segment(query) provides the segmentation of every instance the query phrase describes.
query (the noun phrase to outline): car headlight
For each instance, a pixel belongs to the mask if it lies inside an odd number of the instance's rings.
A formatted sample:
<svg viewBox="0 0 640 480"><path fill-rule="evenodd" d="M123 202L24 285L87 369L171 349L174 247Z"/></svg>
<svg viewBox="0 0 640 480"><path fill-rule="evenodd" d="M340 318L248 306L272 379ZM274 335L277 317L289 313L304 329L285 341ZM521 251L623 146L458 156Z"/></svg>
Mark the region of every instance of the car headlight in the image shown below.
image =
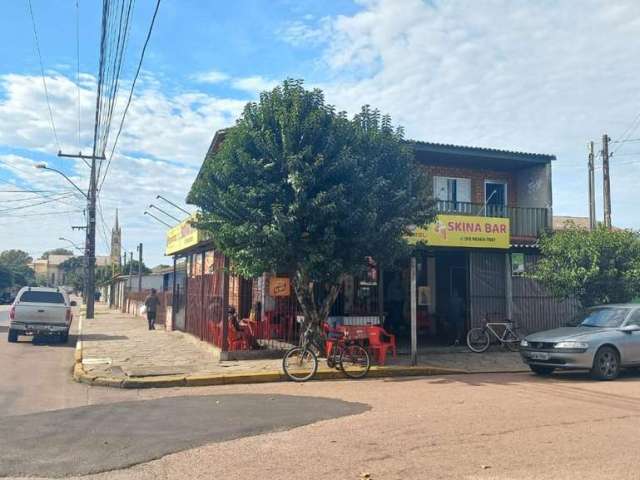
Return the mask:
<svg viewBox="0 0 640 480"><path fill-rule="evenodd" d="M527 347L529 346L529 342L526 339L522 339L524 340L521 340L520 345L522 347Z"/></svg>
<svg viewBox="0 0 640 480"><path fill-rule="evenodd" d="M571 341L562 341L564 342L555 343L554 348L559 349L584 349L588 348L588 344L583 342Z"/></svg>

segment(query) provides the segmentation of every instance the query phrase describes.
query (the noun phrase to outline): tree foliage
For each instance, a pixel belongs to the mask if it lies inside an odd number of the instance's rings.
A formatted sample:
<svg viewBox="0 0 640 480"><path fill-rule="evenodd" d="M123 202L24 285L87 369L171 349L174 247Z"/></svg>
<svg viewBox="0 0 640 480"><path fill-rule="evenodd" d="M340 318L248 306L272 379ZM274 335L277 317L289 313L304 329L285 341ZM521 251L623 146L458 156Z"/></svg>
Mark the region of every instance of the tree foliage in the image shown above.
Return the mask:
<svg viewBox="0 0 640 480"><path fill-rule="evenodd" d="M50 255L67 255L71 256L75 254L72 251L65 248L58 248L50 250L44 252L40 258L43 259L48 259Z"/></svg>
<svg viewBox="0 0 640 480"><path fill-rule="evenodd" d="M84 287L84 257L80 256L78 257L73 257L60 264L60 268L65 272L65 283L73 287L78 291L82 291ZM96 284L100 285L106 282L112 278L114 272L111 266L97 266L95 272Z"/></svg>
<svg viewBox="0 0 640 480"><path fill-rule="evenodd" d="M366 257L372 257L380 263L391 262L409 249L404 239L410 226L426 224L434 218L434 211L426 176L415 164L412 149L404 142L402 130L393 128L390 118L366 106L352 119L325 103L321 90L306 91L301 80L288 80L272 91L262 93L259 102L247 104L239 120L227 133L219 150L207 158L187 200L201 209L196 227L210 231L217 246L231 259L233 270L246 277L257 276L264 272L286 272L293 275L294 288L307 321L318 323L325 319L336 297L344 275L358 273L363 269Z"/></svg>
<svg viewBox="0 0 640 480"><path fill-rule="evenodd" d="M0 253L0 265L5 270L3 283L6 283L10 277L11 283L8 287L20 287L28 285L33 285L35 282L35 274L30 265L32 261L32 257L25 251L13 249L4 251ZM10 272L10 276L6 272Z"/></svg>
<svg viewBox="0 0 640 480"><path fill-rule="evenodd" d="M542 258L537 266L534 276L549 288L554 293L562 297L576 296L585 307L599 304L627 302L640 295L640 235L634 231L608 230L602 226L592 232L574 225L565 230L544 236L540 242Z"/></svg>
<svg viewBox="0 0 640 480"><path fill-rule="evenodd" d="M12 270L6 266L0 264L0 291L5 290L13 286L14 279Z"/></svg>
<svg viewBox="0 0 640 480"><path fill-rule="evenodd" d="M27 266L32 263L33 259L27 252L20 250L14 249L10 249L12 250L7 250L0 253L0 264L7 266Z"/></svg>
<svg viewBox="0 0 640 480"><path fill-rule="evenodd" d="M126 264L124 267L121 267L120 272L126 275L137 275L139 271L139 261L134 259ZM146 266L144 262L142 262L142 273L145 275L151 273L151 269Z"/></svg>

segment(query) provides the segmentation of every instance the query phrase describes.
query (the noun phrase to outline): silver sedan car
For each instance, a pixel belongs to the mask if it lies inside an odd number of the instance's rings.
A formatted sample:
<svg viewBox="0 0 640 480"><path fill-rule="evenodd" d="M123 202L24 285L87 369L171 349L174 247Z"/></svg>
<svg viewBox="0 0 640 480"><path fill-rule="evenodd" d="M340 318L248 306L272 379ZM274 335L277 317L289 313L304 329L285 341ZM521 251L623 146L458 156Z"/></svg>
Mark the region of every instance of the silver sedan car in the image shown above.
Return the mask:
<svg viewBox="0 0 640 480"><path fill-rule="evenodd" d="M588 369L593 377L600 380L612 380L617 377L622 367L640 367L640 304L618 304L589 308L575 321L573 326L544 331L529 335L522 340L520 351L522 358L534 373L547 376L557 369Z"/></svg>

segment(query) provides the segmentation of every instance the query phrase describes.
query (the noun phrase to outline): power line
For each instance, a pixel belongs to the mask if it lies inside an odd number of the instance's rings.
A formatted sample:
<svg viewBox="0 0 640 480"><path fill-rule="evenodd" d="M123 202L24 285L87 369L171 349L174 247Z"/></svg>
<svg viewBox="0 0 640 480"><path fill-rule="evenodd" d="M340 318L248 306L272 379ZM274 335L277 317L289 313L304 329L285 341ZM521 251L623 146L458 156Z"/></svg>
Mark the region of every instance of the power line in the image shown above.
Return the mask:
<svg viewBox="0 0 640 480"><path fill-rule="evenodd" d="M120 136L122 131L127 113L131 103L134 90L140 72L144 57L155 23L161 0L157 0L154 12L141 54L134 78L132 83L127 102L120 123L118 130L103 177L98 190L101 190L109 170L110 165Z"/></svg>
<svg viewBox="0 0 640 480"><path fill-rule="evenodd" d="M73 213L79 213L83 210L67 210L69 211L50 212L46 212L27 214L12 214L2 215L0 220L11 217L12 218L19 217L17 218L30 217L42 216L61 215L67 215Z"/></svg>
<svg viewBox="0 0 640 480"><path fill-rule="evenodd" d="M103 143L103 154L108 142L113 112L117 97L119 85L119 79L125 51L127 43L130 26L130 17L134 2L133 0L130 0L126 14L123 19L124 9L124 2L122 3L120 15L120 19L116 47L114 68L116 66L115 76L112 84L110 96L111 101L109 105Z"/></svg>
<svg viewBox="0 0 640 480"><path fill-rule="evenodd" d="M18 198L4 199L0 199L0 204L5 203L10 203L23 202L30 201L34 200L34 197L27 197L25 198ZM46 199L55 197L60 196L60 198L64 198L64 195L68 195L68 193L66 194L62 194L59 192L55 192L57 193L53 193L45 195L41 195L41 197Z"/></svg>
<svg viewBox="0 0 640 480"><path fill-rule="evenodd" d="M41 74L45 95L46 100L48 108L51 127L52 128L55 140L58 150L60 150L60 146L55 125L54 119L50 102L48 90L45 75L42 58L37 31L35 18L32 7L31 0L27 0L30 15L32 23L34 38L40 66Z"/></svg>
<svg viewBox="0 0 640 480"><path fill-rule="evenodd" d="M110 248L110 243L108 239L108 235L106 229L106 223L103 214L103 209L100 200L98 196L98 210L100 217L101 221L100 226L101 224L101 231L103 239L105 244L105 247L108 251Z"/></svg>
<svg viewBox="0 0 640 480"><path fill-rule="evenodd" d="M0 213L3 213L9 211L21 210L26 208L30 208L36 206L38 206L51 203L56 202L64 198L68 198L71 194L71 193L61 196L60 198L50 199L43 201L35 203L13 207L5 209L0 210Z"/></svg>
<svg viewBox="0 0 640 480"><path fill-rule="evenodd" d="M628 140L630 136L640 125L640 111L633 120L629 126L621 136L619 140L615 141L619 144L615 150L610 154L615 154L624 144Z"/></svg>
<svg viewBox="0 0 640 480"><path fill-rule="evenodd" d="M0 193L19 193L30 194L51 193L64 193L71 192L71 190L0 190Z"/></svg>
<svg viewBox="0 0 640 480"><path fill-rule="evenodd" d="M108 9L107 29L104 55L106 59L104 63L104 77L103 94L101 100L100 132L98 146L98 151L104 156L108 142L114 108L117 101L120 82L120 78L131 22L131 14L135 0L123 0L118 4ZM97 179L101 176L103 162L101 161L98 167Z"/></svg>
<svg viewBox="0 0 640 480"><path fill-rule="evenodd" d="M614 141L609 142L611 143L625 143L636 142L640 142L640 138L631 138L633 139L620 140Z"/></svg>
<svg viewBox="0 0 640 480"><path fill-rule="evenodd" d="M630 156L636 156L640 155L640 152L631 152L627 153L622 153L615 155L615 157Z"/></svg>

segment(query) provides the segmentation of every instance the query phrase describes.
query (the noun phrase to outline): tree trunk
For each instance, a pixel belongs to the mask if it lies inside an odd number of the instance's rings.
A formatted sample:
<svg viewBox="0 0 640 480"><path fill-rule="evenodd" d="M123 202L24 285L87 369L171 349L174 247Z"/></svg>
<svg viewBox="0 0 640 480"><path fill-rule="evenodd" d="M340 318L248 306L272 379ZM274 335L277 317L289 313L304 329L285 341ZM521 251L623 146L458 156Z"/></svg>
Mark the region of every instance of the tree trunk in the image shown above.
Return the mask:
<svg viewBox="0 0 640 480"><path fill-rule="evenodd" d="M293 280L294 290L301 307L304 316L303 331L310 325L316 332L320 331L321 327L326 321L329 315L331 308L335 302L340 290L342 284L343 276L340 276L337 283L329 285L329 291L322 301L318 301L315 295L313 283L305 272L299 270L295 274Z"/></svg>

